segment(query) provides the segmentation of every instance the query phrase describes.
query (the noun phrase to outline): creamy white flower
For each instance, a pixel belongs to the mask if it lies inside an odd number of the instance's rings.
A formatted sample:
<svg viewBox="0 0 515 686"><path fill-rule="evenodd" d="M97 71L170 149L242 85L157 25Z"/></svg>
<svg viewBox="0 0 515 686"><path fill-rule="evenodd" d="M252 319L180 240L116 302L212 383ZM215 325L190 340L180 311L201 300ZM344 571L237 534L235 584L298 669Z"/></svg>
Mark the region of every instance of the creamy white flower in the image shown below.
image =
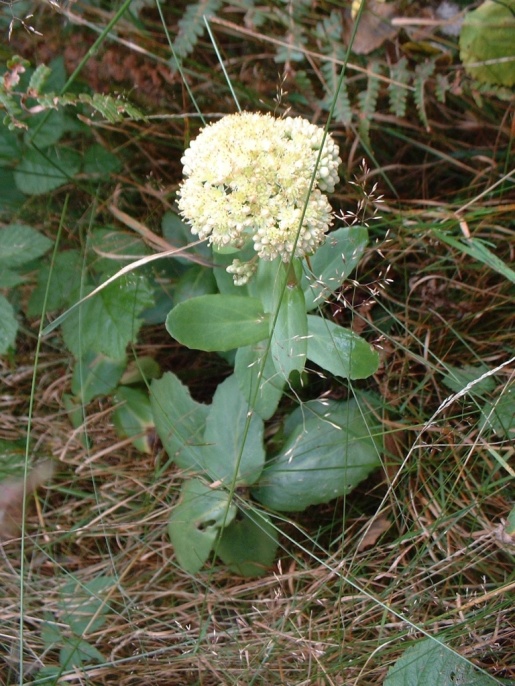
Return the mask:
<svg viewBox="0 0 515 686"><path fill-rule="evenodd" d="M240 248L252 240L256 253L263 259L272 260L279 256L286 263L292 256L301 257L313 253L325 239L325 234L332 223L332 211L324 192L332 192L338 182L339 148L328 134L323 144L324 130L301 118L276 119L268 115L253 113L227 115L219 121L204 128L182 156L185 178L179 192L179 211L190 224L192 232L219 247L228 246ZM239 264L233 264L231 271L243 284L252 275Z"/></svg>

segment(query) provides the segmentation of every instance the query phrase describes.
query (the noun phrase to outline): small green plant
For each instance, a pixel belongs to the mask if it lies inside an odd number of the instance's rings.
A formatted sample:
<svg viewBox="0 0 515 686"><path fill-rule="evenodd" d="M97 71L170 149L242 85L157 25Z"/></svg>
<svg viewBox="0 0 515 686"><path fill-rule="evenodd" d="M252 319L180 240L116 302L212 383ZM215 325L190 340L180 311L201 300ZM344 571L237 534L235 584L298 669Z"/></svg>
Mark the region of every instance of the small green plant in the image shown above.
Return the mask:
<svg viewBox="0 0 515 686"><path fill-rule="evenodd" d="M213 250L213 274L218 292L209 291L178 303L166 318L169 334L189 348L231 354L235 372L218 387L210 407L194 401L186 388L172 372L151 384L151 401L157 428L169 457L184 471L185 479L180 500L171 515L169 529L180 565L192 573L199 570L213 550L231 568L247 576L263 573L274 558L278 538L268 513L251 504L250 496L271 511L299 511L346 494L380 464L381 432L373 398L361 396L343 401L319 400L302 403L285 421L278 451L267 457L264 442L264 422L273 417L285 392L294 397L308 360L326 373L351 380L366 379L378 369L379 355L366 340L332 321L323 311L324 302L334 296L360 259L369 238L364 225L343 226L326 235L334 219L325 192L331 192L338 180L338 147L326 132L301 118L275 119L267 115L248 114L230 115L203 130L183 156L185 179L180 190L179 208L196 235L210 240Z"/></svg>
<svg viewBox="0 0 515 686"><path fill-rule="evenodd" d="M105 662L105 657L86 637L99 631L105 623L110 606L105 597L107 593L117 582L113 577L101 576L85 583L72 579L63 585L58 606L58 618L47 613L41 627L41 636L48 651L59 650L59 660L60 666L44 667L39 671L34 683L54 684L59 682L60 677L67 671Z"/></svg>

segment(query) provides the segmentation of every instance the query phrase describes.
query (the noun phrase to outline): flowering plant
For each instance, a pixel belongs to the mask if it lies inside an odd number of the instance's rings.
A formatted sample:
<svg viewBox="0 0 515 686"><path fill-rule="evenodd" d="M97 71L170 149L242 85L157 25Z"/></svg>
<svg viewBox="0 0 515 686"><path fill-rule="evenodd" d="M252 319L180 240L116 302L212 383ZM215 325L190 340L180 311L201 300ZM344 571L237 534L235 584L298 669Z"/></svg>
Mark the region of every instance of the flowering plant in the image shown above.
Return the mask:
<svg viewBox="0 0 515 686"><path fill-rule="evenodd" d="M205 279L206 267L191 267L176 290L176 304L167 317L166 328L175 339L190 348L223 353L234 363L234 373L219 385L210 406L195 402L179 379L170 372L151 384L151 402L156 428L170 458L182 469L186 477L179 502L172 511L169 530L179 563L192 574L200 569L212 551L234 570L247 575L261 574L274 559L278 535L268 513L255 504L272 510L295 511L345 494L378 465L381 435L369 402L312 400L292 412L283 426L283 444L273 457L266 456L264 422L274 416L286 387L293 389L308 359L330 374L352 380L365 378L377 371L378 353L366 340L317 313L319 302L336 297L340 286L358 263L368 241L367 228L356 223L329 231L334 219L327 195L338 183L339 150L333 138L302 118L275 119L268 115L246 114L230 115L203 129L183 155L185 179L179 190L178 207L193 233L209 242L213 267ZM240 486L248 489L246 499L239 495Z"/></svg>
<svg viewBox="0 0 515 686"><path fill-rule="evenodd" d="M228 116L204 129L185 152L182 160L186 179L181 186L178 203L181 214L191 225L192 232L202 238L208 238L216 249L232 248L239 251L251 240L255 252L261 259L272 260L279 256L286 263L293 257L302 257L314 253L325 239L325 235L333 222L331 206L323 191L332 192L338 180L339 148L329 135L324 138L324 130L301 118L275 119L268 115L242 113ZM255 269L255 262L244 265L236 259L228 270L235 275L235 283L243 286Z"/></svg>

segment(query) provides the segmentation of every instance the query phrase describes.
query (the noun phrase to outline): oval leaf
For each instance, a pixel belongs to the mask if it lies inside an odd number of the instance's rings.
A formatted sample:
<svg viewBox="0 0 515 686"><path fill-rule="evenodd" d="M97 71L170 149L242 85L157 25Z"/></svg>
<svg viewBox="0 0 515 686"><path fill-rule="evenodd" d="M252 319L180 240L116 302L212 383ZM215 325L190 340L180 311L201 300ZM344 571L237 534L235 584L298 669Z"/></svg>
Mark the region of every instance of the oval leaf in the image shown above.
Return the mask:
<svg viewBox="0 0 515 686"><path fill-rule="evenodd" d="M354 400L344 402L332 401L313 401L306 403L291 415L285 426L286 442L282 450L265 468L253 494L265 506L281 511L300 511L311 505L324 503L347 493L380 464L379 456L381 449L380 431L374 417L364 404L360 405Z"/></svg>
<svg viewBox="0 0 515 686"><path fill-rule="evenodd" d="M357 225L349 227L343 227L328 234L325 243L310 257L311 274L303 273L302 284L304 289L307 311L312 310L317 304L321 304L328 296L339 288L345 279L355 268L359 262L368 242L368 231L366 227Z"/></svg>
<svg viewBox="0 0 515 686"><path fill-rule="evenodd" d="M181 500L173 510L169 522L168 531L180 566L186 571L193 574L199 571L211 552L219 532L222 527L229 525L236 515L236 507L229 503L229 494L222 490L214 490L196 478L185 482L182 489Z"/></svg>
<svg viewBox="0 0 515 686"><path fill-rule="evenodd" d="M228 566L231 571L246 577L262 576L273 563L278 545L278 535L268 516L250 510L241 513L240 518L235 519L228 527L223 529L216 551L217 556Z"/></svg>
<svg viewBox="0 0 515 686"><path fill-rule="evenodd" d="M204 438L205 424L209 410L209 406L197 402L192 399L189 391L173 373L167 372L161 379L153 381L151 385L150 399L156 430L168 455L183 470L197 470L202 468L203 462Z"/></svg>
<svg viewBox="0 0 515 686"><path fill-rule="evenodd" d="M267 341L261 341L250 346L242 347L238 349L236 354L234 371L240 386L240 390L249 404L253 404L253 409L265 420L269 419L275 412L283 393L285 382L277 373L270 355L268 354L263 368L262 361L267 349Z"/></svg>
<svg viewBox="0 0 515 686"><path fill-rule="evenodd" d="M268 334L268 317L264 312L260 301L254 298L218 294L202 296L180 303L169 313L166 322L167 331L178 341L189 348L207 351L226 351L257 342L266 338Z"/></svg>
<svg viewBox="0 0 515 686"><path fill-rule="evenodd" d="M239 485L250 485L258 479L264 466L265 456L263 445L264 421L256 414L252 414L249 420L249 408L240 391L237 378L233 375L219 385L214 396L210 412L207 418L204 439L206 446L204 453L204 469L214 481L221 481L227 486L235 483Z"/></svg>
<svg viewBox="0 0 515 686"><path fill-rule="evenodd" d="M271 347L271 356L276 369L282 378L287 381L292 371L302 372L305 365L307 349L307 322L305 301L303 292L299 286L285 288L281 302L277 318L272 334Z"/></svg>
<svg viewBox="0 0 515 686"><path fill-rule="evenodd" d="M330 373L353 380L366 378L375 373L379 364L379 355L365 340L355 333L332 322L313 315L308 315L308 331L309 331L307 357L311 360Z"/></svg>
<svg viewBox="0 0 515 686"><path fill-rule="evenodd" d="M504 0L500 2L488 0L479 7L473 11L466 13L460 35L460 56L466 71L473 77L483 83L494 83L510 87L515 84L515 0Z"/></svg>

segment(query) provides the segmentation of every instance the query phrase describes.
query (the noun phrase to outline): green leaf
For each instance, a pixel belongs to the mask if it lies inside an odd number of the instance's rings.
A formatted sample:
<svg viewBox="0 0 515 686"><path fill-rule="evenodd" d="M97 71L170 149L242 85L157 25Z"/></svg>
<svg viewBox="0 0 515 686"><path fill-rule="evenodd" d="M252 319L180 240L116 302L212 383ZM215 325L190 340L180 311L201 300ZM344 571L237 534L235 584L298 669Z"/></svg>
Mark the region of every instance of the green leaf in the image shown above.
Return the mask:
<svg viewBox="0 0 515 686"><path fill-rule="evenodd" d="M379 365L379 354L363 339L352 331L341 327L335 323L314 315L308 315L308 344L307 357L311 360L330 373L353 380L366 378L374 374Z"/></svg>
<svg viewBox="0 0 515 686"><path fill-rule="evenodd" d="M40 195L53 190L71 181L80 168L80 155L75 151L62 148L57 149L51 148L42 152L32 148L27 150L15 172L15 181L19 190L28 195Z"/></svg>
<svg viewBox="0 0 515 686"><path fill-rule="evenodd" d="M256 577L265 575L274 560L278 545L278 535L277 530L272 524L268 516L254 511L249 510L240 512L238 516L230 525L223 529L216 551L218 557L228 566L230 570L245 577Z"/></svg>
<svg viewBox="0 0 515 686"><path fill-rule="evenodd" d="M265 457L263 442L264 427L262 419L254 413L249 418L249 407L242 396L236 376L230 375L216 390L207 420L204 438L207 450L203 453L205 471L215 481L219 480L227 486L234 482L239 486L252 484L258 479L263 469Z"/></svg>
<svg viewBox="0 0 515 686"><path fill-rule="evenodd" d="M267 341L261 341L252 345L239 348L236 353L234 372L239 383L241 392L249 405L265 420L270 419L276 410L283 393L285 382L278 374L269 353L260 377L262 361L267 349Z"/></svg>
<svg viewBox="0 0 515 686"><path fill-rule="evenodd" d="M273 313L277 305L277 294L281 292L284 284L284 280L287 276L286 267L279 257L272 261L264 260L259 260L256 274L249 284L252 296L260 299L263 305L264 312ZM301 261L297 258L293 258L291 265L294 270L296 275L301 279L302 271Z"/></svg>
<svg viewBox="0 0 515 686"><path fill-rule="evenodd" d="M29 226L21 224L12 224L0 229L0 268L6 267L12 269L18 268L40 257L48 251L52 246L52 241L35 229Z"/></svg>
<svg viewBox="0 0 515 686"><path fill-rule="evenodd" d="M152 454L152 446L147 434L148 430L154 428L154 420L149 398L147 394L141 390L124 387L119 387L113 397L114 403L123 403L113 413L113 422L117 431L120 436L132 437L134 446L142 453Z"/></svg>
<svg viewBox="0 0 515 686"><path fill-rule="evenodd" d="M66 131L67 127L67 119L63 110L54 110L50 111L46 110L38 114L30 116L27 123L29 127L24 136L25 142L35 144L40 150L56 144Z"/></svg>
<svg viewBox="0 0 515 686"><path fill-rule="evenodd" d="M9 441L0 438L0 484L4 479L17 478L22 478L25 470L25 440L15 441Z"/></svg>
<svg viewBox="0 0 515 686"><path fill-rule="evenodd" d="M196 241L198 238L191 233L191 228L183 221L179 215L168 210L163 216L161 223L161 228L163 236L171 245L178 247L185 247ZM205 240L191 248L191 252L199 255L207 259L211 259L212 250L207 240ZM185 258L178 256L173 258L189 267L192 263Z"/></svg>
<svg viewBox="0 0 515 686"><path fill-rule="evenodd" d="M21 209L27 197L21 193L16 186L14 178L14 172L9 169L0 168L0 216L5 216L6 219L12 217L13 213Z"/></svg>
<svg viewBox="0 0 515 686"><path fill-rule="evenodd" d="M190 348L208 351L226 351L257 342L266 338L268 334L268 318L263 311L260 301L253 298L216 294L201 296L178 304L169 314L166 321L166 329L178 342Z"/></svg>
<svg viewBox="0 0 515 686"><path fill-rule="evenodd" d="M340 402L332 400L322 401L317 400L306 403L293 412L285 426L286 441L281 452L266 465L253 495L267 507L281 511L300 511L311 505L325 503L350 491L380 464L381 432L376 419L363 402L360 406L355 400Z"/></svg>
<svg viewBox="0 0 515 686"><path fill-rule="evenodd" d="M203 453L205 449L204 436L205 424L210 408L206 405L197 402L192 399L189 391L173 373L168 372L159 380L154 380L151 385L150 399L152 411L157 432L169 457L183 470L199 470L203 464Z"/></svg>
<svg viewBox="0 0 515 686"><path fill-rule="evenodd" d="M418 641L406 649L403 654L389 670L383 686L492 686L499 682L487 675L479 672L472 664L449 649L430 638L426 638Z"/></svg>
<svg viewBox="0 0 515 686"><path fill-rule="evenodd" d="M140 317L142 311L153 303L153 295L147 281L144 277L132 274L127 277L123 277L106 287L69 314L62 326L64 340L71 352L78 358L89 352L102 353L114 359L121 359L125 357L126 348L129 342L135 342L143 321Z"/></svg>
<svg viewBox="0 0 515 686"><path fill-rule="evenodd" d="M481 411L482 418L480 423L480 427L482 431L494 432L499 437L509 440L515 440L515 385L512 384L503 388L502 392L494 400L486 402Z"/></svg>
<svg viewBox="0 0 515 686"><path fill-rule="evenodd" d="M68 625L73 633L77 636L83 636L84 632L93 633L99 630L105 623L106 619L105 615L109 609L109 605L104 598L106 591L117 584L116 578L108 576L99 576L88 582L72 579L66 583L62 589L59 605L62 614L60 620Z"/></svg>
<svg viewBox="0 0 515 686"><path fill-rule="evenodd" d="M507 524L506 522L505 532L509 535L515 539L515 506L513 506L507 518Z"/></svg>
<svg viewBox="0 0 515 686"><path fill-rule="evenodd" d="M450 365L446 366L447 371L443 378L443 382L449 389L455 393L459 393L467 386L487 373L490 369L485 365L474 366L472 365L466 365L462 367L457 367ZM473 384L468 392L472 395L483 395L494 390L496 386L496 381L491 375Z"/></svg>
<svg viewBox="0 0 515 686"><path fill-rule="evenodd" d="M21 149L18 135L4 126L0 126L0 160L4 160L8 163L11 164L21 156Z"/></svg>
<svg viewBox="0 0 515 686"><path fill-rule="evenodd" d="M107 150L101 144L92 144L87 150L84 156L82 172L91 177L104 178L109 178L110 175L119 172L121 168L121 162L116 156Z"/></svg>
<svg viewBox="0 0 515 686"><path fill-rule="evenodd" d="M482 83L490 83L499 84L510 87L515 85L515 0L504 0L500 2L489 0L473 11L466 13L460 35L460 57L467 73ZM477 62L487 62L478 66Z"/></svg>
<svg viewBox="0 0 515 686"><path fill-rule="evenodd" d="M73 294L78 292L80 286L83 261L80 251L72 250L68 250L57 253L53 266L44 264L38 269L37 284L31 295L27 311L29 316L40 316L43 312L43 308L48 285L48 293L46 304L47 311L51 312L69 306L72 302ZM47 279L51 278L49 286Z"/></svg>
<svg viewBox="0 0 515 686"><path fill-rule="evenodd" d="M78 637L74 638L62 637L65 644L60 651L59 661L63 669L70 669L73 667L82 667L93 662L99 663L105 663L105 658L99 650L88 642Z"/></svg>
<svg viewBox="0 0 515 686"><path fill-rule="evenodd" d="M158 362L152 357L147 355L132 357L122 377L120 383L124 385L129 385L139 383L143 383L147 384L152 379L158 379L161 375L161 370Z"/></svg>
<svg viewBox="0 0 515 686"><path fill-rule="evenodd" d="M10 303L0 294L0 354L5 354L11 346L14 346L18 329L18 323L14 314L14 310Z"/></svg>
<svg viewBox="0 0 515 686"><path fill-rule="evenodd" d="M80 398L83 404L87 404L96 397L109 395L117 386L126 366L126 362L125 358L119 359L111 359L102 354L98 354L93 352L88 352L82 359L77 361L73 372L71 389L76 398Z"/></svg>
<svg viewBox="0 0 515 686"><path fill-rule="evenodd" d="M23 283L27 280L27 276L17 273L19 272L12 271L2 266L0 273L0 288L12 288Z"/></svg>
<svg viewBox="0 0 515 686"><path fill-rule="evenodd" d="M287 381L292 371L302 372L305 365L308 344L307 339L308 328L304 295L301 287L296 285L292 287L288 286L281 292L282 300L278 305L279 309L272 335L270 351L275 368L282 378Z"/></svg>
<svg viewBox="0 0 515 686"><path fill-rule="evenodd" d="M329 296L337 290L359 263L368 242L368 231L365 226L354 226L341 228L328 234L325 242L310 259L312 273L304 272L302 282L308 311L323 303Z"/></svg>
<svg viewBox="0 0 515 686"><path fill-rule="evenodd" d="M174 298L175 304L189 300L193 298L208 294L213 294L217 292L216 282L212 270L200 265L195 265L185 271L178 281L174 291Z"/></svg>
<svg viewBox="0 0 515 686"><path fill-rule="evenodd" d="M89 248L97 254L94 266L96 273L101 273L107 276L111 276L119 270L120 266L120 259L125 260L133 256L135 260L148 254L149 250L141 238L137 235L108 228L109 229L98 229L90 233ZM146 276L145 271L148 267L140 267L138 271Z"/></svg>
<svg viewBox="0 0 515 686"><path fill-rule="evenodd" d="M487 248L483 241L473 238L458 240L439 230L433 229L433 233L442 241L479 261L500 274L515 284L515 272L499 258Z"/></svg>
<svg viewBox="0 0 515 686"><path fill-rule="evenodd" d="M221 528L230 524L236 514L236 507L229 503L229 494L223 490L212 489L198 479L192 479L185 482L182 489L180 503L173 509L169 522L168 531L180 566L186 571L192 574L198 572L211 553L218 535Z"/></svg>

